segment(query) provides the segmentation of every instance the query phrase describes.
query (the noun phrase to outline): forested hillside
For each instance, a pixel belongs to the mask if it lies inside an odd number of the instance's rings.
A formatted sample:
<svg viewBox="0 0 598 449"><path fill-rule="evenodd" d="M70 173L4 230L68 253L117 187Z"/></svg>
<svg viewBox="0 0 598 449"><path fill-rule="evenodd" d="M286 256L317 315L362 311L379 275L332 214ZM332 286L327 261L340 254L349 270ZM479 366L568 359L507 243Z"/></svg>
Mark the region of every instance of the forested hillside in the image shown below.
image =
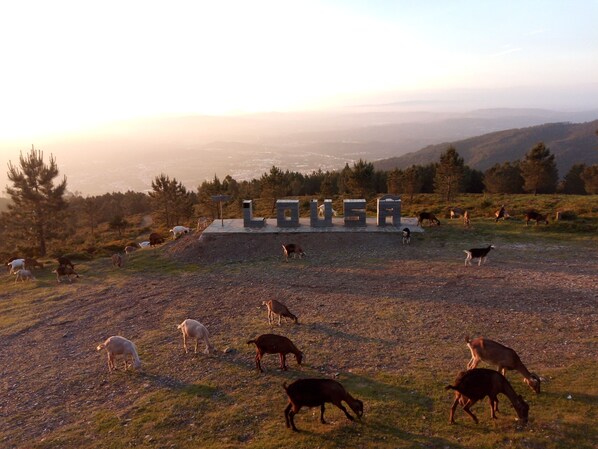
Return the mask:
<svg viewBox="0 0 598 449"><path fill-rule="evenodd" d="M590 165L598 163L598 138L596 134L598 127L598 119L591 122L575 124L571 123L553 123L525 128L505 130L463 140L427 146L421 150L398 157L374 161L375 168L379 170L391 170L395 168L406 168L412 165L423 165L437 161L441 153L451 146L455 147L468 166L475 169L484 171L496 164L521 159L537 142L543 142L555 156L559 173L563 175L575 164L583 163Z"/></svg>

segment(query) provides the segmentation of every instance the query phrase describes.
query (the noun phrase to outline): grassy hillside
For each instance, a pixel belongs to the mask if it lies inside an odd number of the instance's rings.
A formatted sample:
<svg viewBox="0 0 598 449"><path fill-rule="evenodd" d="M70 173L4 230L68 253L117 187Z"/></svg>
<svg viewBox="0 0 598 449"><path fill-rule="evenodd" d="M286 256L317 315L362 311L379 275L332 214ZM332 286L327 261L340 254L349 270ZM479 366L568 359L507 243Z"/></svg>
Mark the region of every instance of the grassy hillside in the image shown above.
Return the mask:
<svg viewBox="0 0 598 449"><path fill-rule="evenodd" d="M460 221L446 220L415 235L409 248L393 234L371 239L364 235L341 244L322 237L307 248L308 258L284 263L281 257L248 253L246 261L211 263L198 257L207 248L194 235L131 255L123 269L112 268L107 257L77 262L81 278L59 285L48 267L36 272L37 281L17 284L6 274L0 284L0 360L7 361L0 369L0 439L3 447L23 449L78 448L281 448L523 448L562 449L595 447L598 391L595 375L598 368L597 271L598 234L581 228L582 222L595 227L596 204L586 201L584 214L578 204L576 225L554 224L528 227L516 220L496 223L485 215L500 198L462 197L458 203L476 210L471 228L465 229ZM443 389L466 365L470 355L463 340L465 334L492 337L516 349L525 364L544 379L540 396L526 387L518 373L507 373L511 385L530 405L530 423L520 428L508 400L501 395L499 419L491 421L486 401L472 407L481 422L477 425L459 409L453 426L447 422L453 395ZM326 406L327 425L319 423L319 410L303 409L294 419L301 432L296 434L285 428L283 412L287 402L281 384L302 377L335 378L366 405L363 421L351 423L332 405ZM288 372L278 371L278 357L266 355L263 375L254 371L254 348L245 341L268 331L290 337L307 356L300 368L290 356ZM142 371L107 372L106 356L94 348L108 336L120 334L136 342L143 365ZM216 354L184 354L177 324L186 318L200 319L209 329ZM278 298L299 316L300 325L269 326L261 300ZM497 245L485 266L464 267L462 249L489 243ZM247 250L239 241L219 241L215 253L232 254ZM418 196L405 210L437 209L430 196ZM508 208L523 208L525 201L503 197Z"/></svg>
<svg viewBox="0 0 598 449"><path fill-rule="evenodd" d="M539 142L543 142L555 156L560 175L564 176L572 165L578 163L584 163L590 165L598 163L598 139L595 134L598 129L598 120L590 122L577 124L567 123L554 123L518 129L505 130L467 139L428 146L418 151L398 157L380 160L373 163L376 169L385 170L391 170L396 167L404 169L412 165L423 165L438 161L441 153L451 145L455 147L466 164L473 168L484 171L497 163L519 160L534 146Z"/></svg>

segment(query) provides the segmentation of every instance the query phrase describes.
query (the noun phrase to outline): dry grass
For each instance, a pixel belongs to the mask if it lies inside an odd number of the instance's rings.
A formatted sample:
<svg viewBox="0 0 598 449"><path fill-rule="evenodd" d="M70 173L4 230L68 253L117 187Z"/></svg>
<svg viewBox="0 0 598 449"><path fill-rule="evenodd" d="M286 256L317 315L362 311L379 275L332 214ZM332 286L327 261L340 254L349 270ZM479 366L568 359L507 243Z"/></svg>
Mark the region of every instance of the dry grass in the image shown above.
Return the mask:
<svg viewBox="0 0 598 449"><path fill-rule="evenodd" d="M595 426L598 395L595 373L598 366L598 302L596 238L589 235L579 242L562 233L558 239L506 223L495 227L478 222L468 231L455 224L431 229L404 248L394 236L368 236L304 242L310 257L284 264L280 253L266 251L269 242L254 242L253 257L230 262L239 242L197 243L192 235L163 248L137 252L123 270L112 269L107 259L88 262L82 267L83 277L71 285L58 283L46 273L39 273L37 283L13 285L9 277L0 288L1 389L0 394L0 446L10 448L103 448L145 447L264 448L288 446L299 448L373 447L478 448L524 447L535 448L591 448L598 437ZM518 430L513 410L504 397L498 421L491 422L486 403L473 407L481 422L477 426L459 411L455 427L447 423L452 396L443 389L466 364L470 356L463 340L465 334L490 336L516 349L528 367L546 378L543 394L535 396L514 372L507 377L530 404L530 424ZM317 413L305 409L295 418L301 434L293 434L284 427L283 409L287 403L281 384L300 377L333 376L365 403L365 417L362 423L350 423L339 410L327 406L328 425L320 425ZM291 356L288 373L277 371L277 356L265 358L266 374L258 374L253 365L254 348L245 341L267 331L288 335L307 356L300 368ZM105 338L119 333L138 344L143 370L108 374L104 353L95 352L95 346ZM218 354L183 354L181 335L175 326L185 318L196 318L208 327ZM262 299L280 299L299 317L301 325L268 326ZM497 245L486 266L463 267L463 249L489 242Z"/></svg>

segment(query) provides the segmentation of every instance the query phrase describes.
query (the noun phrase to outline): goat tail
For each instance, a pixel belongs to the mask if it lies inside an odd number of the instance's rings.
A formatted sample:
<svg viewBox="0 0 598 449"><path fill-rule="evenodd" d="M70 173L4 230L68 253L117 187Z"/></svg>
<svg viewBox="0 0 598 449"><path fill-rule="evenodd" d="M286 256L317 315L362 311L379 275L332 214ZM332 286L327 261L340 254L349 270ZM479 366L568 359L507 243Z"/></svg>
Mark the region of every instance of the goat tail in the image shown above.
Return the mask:
<svg viewBox="0 0 598 449"><path fill-rule="evenodd" d="M248 340L247 343L248 345L254 343L252 344L256 344L256 341L254 340Z"/></svg>
<svg viewBox="0 0 598 449"><path fill-rule="evenodd" d="M470 254L470 251L468 250L463 250L464 253L469 254Z"/></svg>

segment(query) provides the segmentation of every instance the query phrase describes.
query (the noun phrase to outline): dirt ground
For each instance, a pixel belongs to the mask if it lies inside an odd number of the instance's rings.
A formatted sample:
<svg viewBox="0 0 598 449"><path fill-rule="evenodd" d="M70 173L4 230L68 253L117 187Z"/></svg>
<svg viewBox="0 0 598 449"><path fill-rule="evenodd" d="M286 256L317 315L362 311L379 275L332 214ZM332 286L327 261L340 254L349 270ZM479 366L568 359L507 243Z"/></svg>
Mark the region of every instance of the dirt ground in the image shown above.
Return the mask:
<svg viewBox="0 0 598 449"><path fill-rule="evenodd" d="M280 249L281 235L247 239L245 235L198 239L190 235L153 252L162 252L189 269L173 273L134 271L135 256L122 271L128 274L106 283L100 273L112 273L105 260L90 264L87 275L72 283L53 286L51 304L44 303L33 323L23 323L17 331L0 330L0 422L1 448L27 447L72 424L85 430L98 410L126 411L138 390L147 391L202 380L221 385L223 390L233 395L239 380L221 378L222 363L253 375L253 350L245 341L270 331L262 301L271 298L283 301L299 318L301 325L274 328L295 341L306 354L306 363L311 371L330 376L340 372L373 372L404 373L427 368L448 383L470 358L464 340L465 335L490 337L516 349L526 365L539 374L586 359L598 360L598 257L596 248L575 244L499 244L485 265L464 267L463 244L435 242L416 236L410 246L403 246L396 235L337 234L303 236L294 240L307 251L307 258L284 263ZM95 352L95 347L110 335L123 335L137 343L146 375L144 382L114 382L117 375L108 375L104 353ZM208 356L184 356L176 325L186 318L195 318L207 325L219 354ZM1 302L19 301L19 291L2 289L0 295ZM263 363L269 371L276 370L277 359L273 357ZM293 357L288 364L296 368Z"/></svg>

